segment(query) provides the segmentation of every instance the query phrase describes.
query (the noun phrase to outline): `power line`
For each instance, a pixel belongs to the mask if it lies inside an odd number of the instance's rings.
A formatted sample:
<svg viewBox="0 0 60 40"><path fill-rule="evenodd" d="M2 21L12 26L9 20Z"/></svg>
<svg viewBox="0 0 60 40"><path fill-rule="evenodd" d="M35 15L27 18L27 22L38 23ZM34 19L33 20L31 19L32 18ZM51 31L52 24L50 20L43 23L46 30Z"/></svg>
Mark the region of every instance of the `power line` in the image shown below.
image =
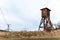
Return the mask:
<svg viewBox="0 0 60 40"><path fill-rule="evenodd" d="M12 24L8 24L3 12L1 8L0 8L3 19L5 23L6 25L7 23L7 31L11 30L10 29L10 25Z"/></svg>
<svg viewBox="0 0 60 40"><path fill-rule="evenodd" d="M5 24L8 24L3 12L1 8L0 8L3 19L5 22Z"/></svg>

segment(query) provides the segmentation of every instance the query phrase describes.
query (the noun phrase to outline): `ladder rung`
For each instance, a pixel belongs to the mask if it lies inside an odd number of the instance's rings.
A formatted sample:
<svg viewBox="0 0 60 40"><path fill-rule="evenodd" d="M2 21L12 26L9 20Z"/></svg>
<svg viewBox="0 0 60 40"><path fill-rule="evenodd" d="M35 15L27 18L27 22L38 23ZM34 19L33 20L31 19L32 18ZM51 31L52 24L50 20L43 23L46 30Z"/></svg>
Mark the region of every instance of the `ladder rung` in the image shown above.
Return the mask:
<svg viewBox="0 0 60 40"><path fill-rule="evenodd" d="M40 28L43 28L43 26L40 26Z"/></svg>

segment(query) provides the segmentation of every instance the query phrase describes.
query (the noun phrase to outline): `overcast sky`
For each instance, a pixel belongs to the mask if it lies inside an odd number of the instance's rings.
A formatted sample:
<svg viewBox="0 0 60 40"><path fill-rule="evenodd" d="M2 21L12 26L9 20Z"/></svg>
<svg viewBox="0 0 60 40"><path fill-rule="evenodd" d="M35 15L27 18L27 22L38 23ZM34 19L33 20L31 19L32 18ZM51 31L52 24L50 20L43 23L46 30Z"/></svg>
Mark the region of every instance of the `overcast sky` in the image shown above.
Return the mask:
<svg viewBox="0 0 60 40"><path fill-rule="evenodd" d="M50 15L51 13L50 17L51 15L51 20L53 24L55 24L59 22L60 20L60 0L0 0L0 29L7 29L7 24L11 24L10 26L10 30L11 28L14 32L15 31L19 30L17 31L24 30L38 30L39 24L40 24L41 14L41 10L40 9L47 7L51 10Z"/></svg>

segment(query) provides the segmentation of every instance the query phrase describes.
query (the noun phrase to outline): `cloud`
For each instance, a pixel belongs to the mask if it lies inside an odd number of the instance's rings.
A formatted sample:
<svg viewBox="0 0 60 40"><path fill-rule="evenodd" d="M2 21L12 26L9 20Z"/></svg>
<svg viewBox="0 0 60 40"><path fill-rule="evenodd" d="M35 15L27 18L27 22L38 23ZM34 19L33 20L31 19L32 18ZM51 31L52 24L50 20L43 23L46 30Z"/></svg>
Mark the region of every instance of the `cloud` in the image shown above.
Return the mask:
<svg viewBox="0 0 60 40"><path fill-rule="evenodd" d="M51 9L51 20L53 23L57 23L60 19L60 15L58 14L60 14L59 9L60 11L60 1L58 0L0 0L0 6L1 10L0 10L1 11L3 12L4 16L4 17L4 18L3 18L3 16L0 11L0 23L1 24L2 23L1 27L2 26L4 27L1 28L5 27L3 25L5 25L4 23L5 21L4 20L5 17L5 19L6 19L7 23L12 24L12 25L11 29L16 30L21 30L25 29L29 30L27 29L31 30L30 29L32 30L35 29L33 30L38 29L39 23L40 23L41 15L41 10L40 9L45 7L49 7L47 8ZM8 27L5 26L6 28ZM56 19L56 20L55 21L55 19ZM26 26L27 25L29 26Z"/></svg>

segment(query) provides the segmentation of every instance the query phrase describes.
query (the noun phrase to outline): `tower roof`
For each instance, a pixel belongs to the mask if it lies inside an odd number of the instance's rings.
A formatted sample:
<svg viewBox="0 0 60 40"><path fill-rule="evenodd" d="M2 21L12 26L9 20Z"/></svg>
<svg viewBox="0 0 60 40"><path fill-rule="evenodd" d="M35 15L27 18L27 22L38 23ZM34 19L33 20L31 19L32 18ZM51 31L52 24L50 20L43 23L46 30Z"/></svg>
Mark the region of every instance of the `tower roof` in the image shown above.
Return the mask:
<svg viewBox="0 0 60 40"><path fill-rule="evenodd" d="M40 10L48 9L46 10L52 11L50 9L46 7L47 8L43 8Z"/></svg>

